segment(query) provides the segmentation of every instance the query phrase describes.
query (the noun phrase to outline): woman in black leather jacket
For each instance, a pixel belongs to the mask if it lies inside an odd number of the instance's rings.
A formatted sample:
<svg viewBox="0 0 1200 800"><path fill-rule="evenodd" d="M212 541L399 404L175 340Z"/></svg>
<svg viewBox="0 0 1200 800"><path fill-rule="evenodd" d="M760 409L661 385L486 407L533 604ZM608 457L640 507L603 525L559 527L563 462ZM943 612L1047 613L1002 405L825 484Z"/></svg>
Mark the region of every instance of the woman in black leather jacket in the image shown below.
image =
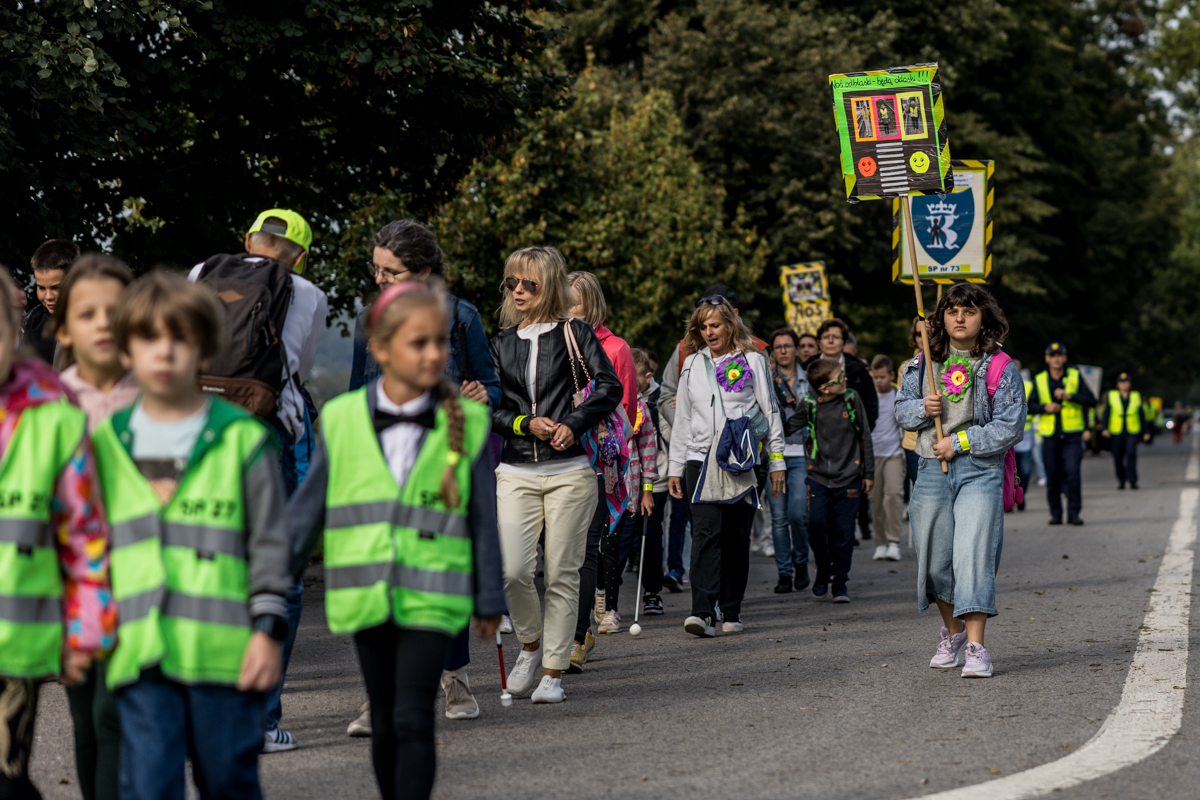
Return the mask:
<svg viewBox="0 0 1200 800"><path fill-rule="evenodd" d="M500 332L491 340L491 351L501 383L503 400L492 413L494 430L506 439L497 476L497 504L507 597L514 630L524 646L508 679L508 690L518 697L533 691L533 702L550 703L562 701L561 673L568 668L579 603L579 569L584 559L587 531L598 499L595 472L579 439L611 413L622 399L622 387L590 324L566 318L571 303L565 261L555 248L532 247L513 252L506 261ZM535 581L536 547L544 528L545 616L544 626ZM573 395L594 380L592 395L576 408ZM569 361L567 325L583 360ZM536 669L539 661L543 669L539 683Z"/></svg>

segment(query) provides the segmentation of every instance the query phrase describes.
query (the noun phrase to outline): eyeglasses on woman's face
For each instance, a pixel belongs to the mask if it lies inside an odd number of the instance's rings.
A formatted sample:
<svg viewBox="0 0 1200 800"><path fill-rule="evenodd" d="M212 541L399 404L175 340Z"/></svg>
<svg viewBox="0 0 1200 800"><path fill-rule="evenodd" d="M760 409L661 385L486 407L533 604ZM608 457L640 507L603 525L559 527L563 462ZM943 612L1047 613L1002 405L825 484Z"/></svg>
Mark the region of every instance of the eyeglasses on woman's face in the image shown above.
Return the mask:
<svg viewBox="0 0 1200 800"><path fill-rule="evenodd" d="M413 273L406 268L395 270L378 265L373 260L369 260L364 265L371 276L377 283L384 285L391 284L401 280L411 279Z"/></svg>
<svg viewBox="0 0 1200 800"><path fill-rule="evenodd" d="M820 341L832 344L833 343L840 343L844 341L840 333L830 332L821 337Z"/></svg>
<svg viewBox="0 0 1200 800"><path fill-rule="evenodd" d="M536 294L539 286L538 282L532 280L519 278L514 276L511 276L504 279L504 285L508 291L513 292L517 289L518 285L522 286L528 294Z"/></svg>

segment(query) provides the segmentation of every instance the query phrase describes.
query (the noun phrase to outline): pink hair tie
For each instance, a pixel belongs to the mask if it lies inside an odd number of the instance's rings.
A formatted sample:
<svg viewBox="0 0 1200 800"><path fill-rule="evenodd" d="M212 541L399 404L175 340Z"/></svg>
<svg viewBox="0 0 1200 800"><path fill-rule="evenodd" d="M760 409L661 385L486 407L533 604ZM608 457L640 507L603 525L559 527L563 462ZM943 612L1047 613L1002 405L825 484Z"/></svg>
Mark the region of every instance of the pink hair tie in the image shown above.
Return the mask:
<svg viewBox="0 0 1200 800"><path fill-rule="evenodd" d="M384 309L400 296L414 290L423 288L424 284L412 280L391 284L374 303L368 322L368 334L373 335L379 319Z"/></svg>

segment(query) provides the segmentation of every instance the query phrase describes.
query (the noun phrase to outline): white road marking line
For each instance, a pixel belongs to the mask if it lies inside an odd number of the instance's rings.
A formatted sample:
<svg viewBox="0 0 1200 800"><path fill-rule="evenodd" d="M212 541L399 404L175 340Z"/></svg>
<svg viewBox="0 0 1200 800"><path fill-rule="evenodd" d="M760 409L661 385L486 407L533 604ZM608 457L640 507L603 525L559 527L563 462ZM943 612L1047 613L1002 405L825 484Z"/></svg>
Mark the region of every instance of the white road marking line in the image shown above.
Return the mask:
<svg viewBox="0 0 1200 800"><path fill-rule="evenodd" d="M1188 486L1181 491L1179 513L1172 530L1151 597L1151 608L1144 618L1135 655L1117 708L1110 714L1097 734L1078 750L1065 758L1000 779L925 796L921 800L975 800L984 795L990 800L1020 800L1042 796L1108 775L1145 759L1162 749L1180 729L1185 692L1186 681L1189 638L1190 593L1197 529L1196 514L1200 498L1200 489ZM1184 479L1190 481L1200 480L1200 438L1194 437Z"/></svg>

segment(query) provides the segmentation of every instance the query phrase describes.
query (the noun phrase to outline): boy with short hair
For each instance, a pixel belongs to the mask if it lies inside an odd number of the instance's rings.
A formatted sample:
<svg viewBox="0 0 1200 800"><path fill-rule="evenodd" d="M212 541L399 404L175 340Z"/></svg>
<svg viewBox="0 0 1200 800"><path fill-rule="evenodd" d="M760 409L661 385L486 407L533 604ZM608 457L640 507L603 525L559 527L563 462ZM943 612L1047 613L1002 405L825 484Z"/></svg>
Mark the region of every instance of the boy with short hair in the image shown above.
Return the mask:
<svg viewBox="0 0 1200 800"><path fill-rule="evenodd" d="M875 480L869 494L874 517L874 538L876 546L873 560L901 561L900 540L900 525L903 508L903 492L906 475L906 463L902 445L903 433L895 419L896 377L893 363L886 355L877 354L872 361L871 371L879 403L879 413L871 437L875 460Z"/></svg>
<svg viewBox="0 0 1200 800"><path fill-rule="evenodd" d="M101 483L113 530L112 583L119 610L118 644L108 668L108 683L118 694L122 731L123 798L133 800L184 795L184 762L190 755L196 782L206 797L261 798L257 763L264 737L264 692L278 684L281 670L280 642L288 635L286 595L290 587L290 544L273 436L265 424L244 409L202 393L198 387L200 364L214 353L221 338L220 312L212 295L176 276L155 272L130 285L123 294L113 322L113 337L142 390L137 402L102 422L93 436Z"/></svg>
<svg viewBox="0 0 1200 800"><path fill-rule="evenodd" d="M38 303L27 312L23 324L23 338L46 363L53 364L57 342L54 334L53 317L59 290L71 265L80 255L80 247L70 240L51 239L39 246L31 259L31 265L35 280L35 286Z"/></svg>
<svg viewBox="0 0 1200 800"><path fill-rule="evenodd" d="M847 388L846 374L838 360L822 357L811 362L806 369L810 392L803 399L800 410L785 423L785 437L803 431L807 461L808 526L809 542L816 568L812 591L816 597L826 596L832 584L833 602L850 603L846 585L851 564L855 522L862 491L871 492L874 475L873 451L865 404L856 391Z"/></svg>

